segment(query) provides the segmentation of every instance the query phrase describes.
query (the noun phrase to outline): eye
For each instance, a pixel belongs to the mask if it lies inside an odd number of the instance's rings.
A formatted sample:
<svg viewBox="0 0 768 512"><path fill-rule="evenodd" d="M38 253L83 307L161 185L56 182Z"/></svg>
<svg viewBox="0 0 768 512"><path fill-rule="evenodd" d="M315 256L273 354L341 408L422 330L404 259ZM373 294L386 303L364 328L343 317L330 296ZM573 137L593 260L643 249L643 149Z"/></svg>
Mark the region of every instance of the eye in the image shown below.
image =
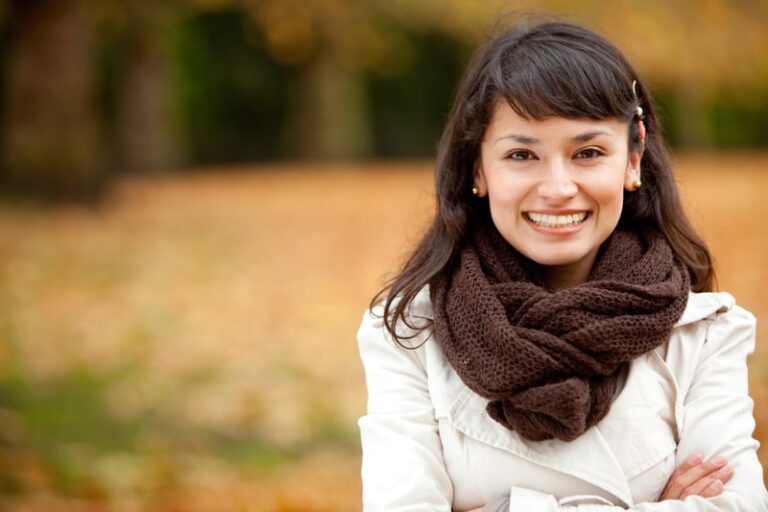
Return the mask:
<svg viewBox="0 0 768 512"><path fill-rule="evenodd" d="M521 161L528 160L535 158L535 156L530 151L526 150L515 150L508 154L506 158L508 159Z"/></svg>
<svg viewBox="0 0 768 512"><path fill-rule="evenodd" d="M596 148L586 148L581 150L576 154L576 158L583 159L594 159L604 155L602 151Z"/></svg>

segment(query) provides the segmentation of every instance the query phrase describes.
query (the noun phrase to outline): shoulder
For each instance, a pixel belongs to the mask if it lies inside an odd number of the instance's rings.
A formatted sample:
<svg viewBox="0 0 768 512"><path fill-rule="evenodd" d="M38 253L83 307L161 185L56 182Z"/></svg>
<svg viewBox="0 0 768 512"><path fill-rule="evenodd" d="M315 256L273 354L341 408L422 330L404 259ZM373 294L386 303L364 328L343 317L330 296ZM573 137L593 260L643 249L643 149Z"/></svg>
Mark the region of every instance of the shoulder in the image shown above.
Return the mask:
<svg viewBox="0 0 768 512"><path fill-rule="evenodd" d="M703 351L704 356L716 353L723 357L731 354L741 360L754 351L756 340L756 319L753 314L737 304L731 295L725 293L720 293L730 299L727 305L717 311L714 316L710 318L705 338L705 345Z"/></svg>
<svg viewBox="0 0 768 512"><path fill-rule="evenodd" d="M737 304L733 296L726 292L715 292L699 293L691 292L685 311L675 327L678 331L682 328L698 327L717 333L724 331L732 332L743 331L754 331L756 323L755 316L745 309Z"/></svg>
<svg viewBox="0 0 768 512"><path fill-rule="evenodd" d="M424 352L423 347L430 338L432 333L431 324L433 316L428 286L424 286L406 308L405 322L401 320L396 323L397 341L387 329L384 320L384 312L383 305L379 304L364 313L357 335L358 345L364 364L374 355L378 358L387 358L406 359L424 365Z"/></svg>
<svg viewBox="0 0 768 512"><path fill-rule="evenodd" d="M746 357L755 350L756 321L754 315L737 304L733 296L726 292L717 293L691 293L684 313L672 332L668 343L662 350L661 354L681 385L685 388L692 381L703 365L717 364L734 368L741 367L746 371Z"/></svg>
<svg viewBox="0 0 768 512"><path fill-rule="evenodd" d="M408 308L408 316L415 319L420 319L433 320L433 310L430 297L429 285L424 285L411 302Z"/></svg>
<svg viewBox="0 0 768 512"><path fill-rule="evenodd" d="M429 326L433 318L433 311L429 293L429 286L425 285L417 294L407 307L405 317L406 323L401 321L397 323L397 331L398 337L407 338L411 338L420 331L422 330L422 326ZM361 334L376 333L382 333L386 331L384 323L384 308L381 302L372 308L365 311L358 334L358 339ZM399 298L394 298L393 307L398 303ZM386 336L391 337L388 332Z"/></svg>
<svg viewBox="0 0 768 512"><path fill-rule="evenodd" d="M727 292L713 292L699 293L691 292L688 296L688 303L682 315L675 326L677 328L704 323L716 323L720 325L755 325L755 316L751 313L737 304L733 296Z"/></svg>

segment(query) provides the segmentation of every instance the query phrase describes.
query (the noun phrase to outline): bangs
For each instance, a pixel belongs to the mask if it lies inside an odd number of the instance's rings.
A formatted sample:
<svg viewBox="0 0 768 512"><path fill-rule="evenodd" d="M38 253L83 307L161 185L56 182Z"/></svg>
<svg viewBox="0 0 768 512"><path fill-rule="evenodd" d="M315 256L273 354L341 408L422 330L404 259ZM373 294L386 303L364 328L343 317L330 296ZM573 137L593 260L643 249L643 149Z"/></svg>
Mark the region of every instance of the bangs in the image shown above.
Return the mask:
<svg viewBox="0 0 768 512"><path fill-rule="evenodd" d="M504 98L515 112L523 118L539 120L550 117L606 119L611 117L629 121L633 113L635 99L632 90L633 77L627 76L617 60L625 60L611 45L595 44L594 38L587 44L570 34L571 41L549 37L524 39L500 54L494 87L499 98Z"/></svg>

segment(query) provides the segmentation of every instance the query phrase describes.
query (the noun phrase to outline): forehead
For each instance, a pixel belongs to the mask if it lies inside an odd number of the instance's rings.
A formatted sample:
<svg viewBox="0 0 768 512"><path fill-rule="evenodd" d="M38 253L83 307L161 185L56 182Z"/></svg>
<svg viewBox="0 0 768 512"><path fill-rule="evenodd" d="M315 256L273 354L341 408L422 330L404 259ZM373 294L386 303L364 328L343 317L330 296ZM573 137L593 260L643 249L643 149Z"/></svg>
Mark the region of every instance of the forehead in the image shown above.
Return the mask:
<svg viewBox="0 0 768 512"><path fill-rule="evenodd" d="M516 113L507 102L502 100L496 103L485 131L485 141L509 134L526 135L541 139L551 139L560 136L571 136L591 131L605 132L607 137L627 138L629 129L627 123L623 122L616 118L597 119L585 118L569 118L554 116L539 120L531 118L525 118Z"/></svg>

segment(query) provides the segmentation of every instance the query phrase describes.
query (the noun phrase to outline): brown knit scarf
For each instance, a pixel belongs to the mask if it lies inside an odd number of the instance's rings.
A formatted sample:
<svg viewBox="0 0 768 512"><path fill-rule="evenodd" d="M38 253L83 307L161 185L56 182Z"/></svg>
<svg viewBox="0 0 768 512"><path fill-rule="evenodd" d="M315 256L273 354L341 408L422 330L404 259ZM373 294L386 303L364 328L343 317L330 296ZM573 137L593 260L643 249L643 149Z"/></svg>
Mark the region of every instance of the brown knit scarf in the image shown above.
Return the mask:
<svg viewBox="0 0 768 512"><path fill-rule="evenodd" d="M493 419L527 439L537 441L555 438L567 441L575 439L608 413L622 365L663 343L686 306L690 284L688 272L674 255L666 240L657 232L642 235L617 229L601 247L587 282L571 288L554 291L546 287L534 264L511 247L495 229L476 230L472 243L461 252L458 263L451 274L438 276L429 284L434 313L434 333L449 362L466 385L478 394L490 400L487 409Z"/></svg>

